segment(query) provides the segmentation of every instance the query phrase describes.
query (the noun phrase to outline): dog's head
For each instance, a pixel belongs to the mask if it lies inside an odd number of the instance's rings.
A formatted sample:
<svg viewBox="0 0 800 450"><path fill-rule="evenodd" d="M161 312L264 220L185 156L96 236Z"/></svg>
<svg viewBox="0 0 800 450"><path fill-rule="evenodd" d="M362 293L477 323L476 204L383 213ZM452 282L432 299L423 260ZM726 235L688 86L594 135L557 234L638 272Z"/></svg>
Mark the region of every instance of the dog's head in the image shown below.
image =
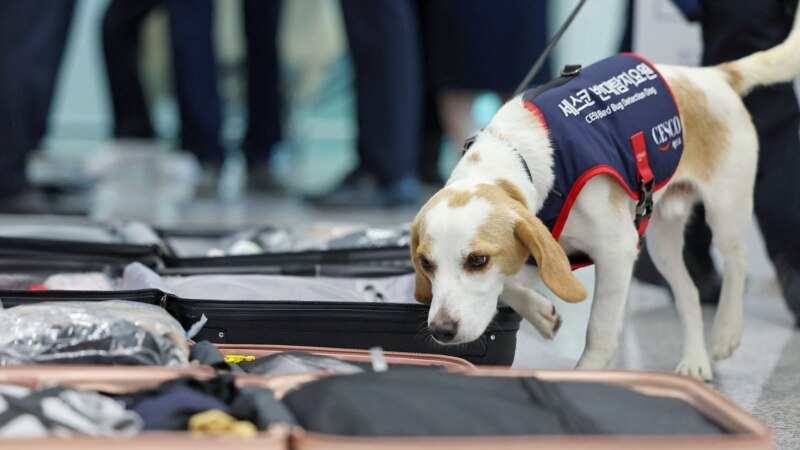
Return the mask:
<svg viewBox="0 0 800 450"><path fill-rule="evenodd" d="M512 184L500 179L496 184L482 184L467 187L456 183L441 190L422 207L411 226L411 256L416 272L415 299L431 306L428 318L429 330L439 342L455 344L473 341L483 333L495 315L498 298L507 279L517 273L530 255L536 259L543 282L559 297L570 302L582 301L586 296L586 290L573 275L566 255L544 224L528 210L521 192Z"/></svg>

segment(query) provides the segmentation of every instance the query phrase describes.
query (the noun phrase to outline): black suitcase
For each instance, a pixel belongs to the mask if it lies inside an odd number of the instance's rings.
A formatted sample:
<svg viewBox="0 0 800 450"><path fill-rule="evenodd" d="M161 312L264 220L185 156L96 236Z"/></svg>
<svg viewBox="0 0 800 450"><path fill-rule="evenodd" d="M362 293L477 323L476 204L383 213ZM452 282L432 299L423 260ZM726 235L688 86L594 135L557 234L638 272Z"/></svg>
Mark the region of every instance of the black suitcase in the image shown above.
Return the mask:
<svg viewBox="0 0 800 450"><path fill-rule="evenodd" d="M478 340L465 345L445 346L435 343L427 331L427 306L418 304L368 303L314 301L244 301L185 299L156 290L133 291L0 291L0 303L7 308L30 302L83 300L84 301L127 300L159 305L179 320L186 330L205 316L209 320L194 339L227 344L260 344L316 346L363 349L379 346L388 351L442 354L461 357L479 365L511 365L514 359L517 335L522 318L509 307L500 307L491 326Z"/></svg>
<svg viewBox="0 0 800 450"><path fill-rule="evenodd" d="M385 274L398 273L411 269L406 233L401 233L389 239L376 240L366 243L347 237L326 244L324 249L316 248L295 249L289 244L255 254L205 257L206 250L215 246L224 247L238 236L257 242L259 234L265 235L279 233L281 228L264 227L257 229L238 231L202 230L157 230L166 250L163 260L167 273L191 274L218 273L228 270L235 272L246 270L251 272L307 276L319 275L327 269L331 276L340 276L335 273L352 276L369 276L372 267L379 266L375 276L381 276Z"/></svg>
<svg viewBox="0 0 800 450"><path fill-rule="evenodd" d="M152 267L158 267L167 250L154 230L144 224L136 223L137 228L153 238L146 243L133 242L123 230L134 222L99 222L80 217L70 216L50 216L0 215L0 258L7 260L54 262L77 262L89 264L124 264L136 261Z"/></svg>

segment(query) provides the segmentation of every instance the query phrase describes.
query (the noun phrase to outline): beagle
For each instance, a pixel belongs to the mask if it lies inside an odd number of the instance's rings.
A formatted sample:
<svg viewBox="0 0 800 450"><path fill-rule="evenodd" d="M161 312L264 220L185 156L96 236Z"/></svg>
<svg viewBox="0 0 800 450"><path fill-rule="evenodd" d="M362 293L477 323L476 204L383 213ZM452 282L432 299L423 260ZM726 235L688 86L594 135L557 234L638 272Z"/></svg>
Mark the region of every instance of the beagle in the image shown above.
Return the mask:
<svg viewBox="0 0 800 450"><path fill-rule="evenodd" d="M583 369L605 369L617 349L634 262L637 258L641 235L647 229L647 245L655 264L671 286L684 331L683 355L676 372L705 380L713 378L705 342L698 293L683 262L684 227L694 203L703 201L716 246L724 257L724 282L714 323L711 349L716 360L729 357L741 342L746 255L744 235L752 216L758 145L756 131L741 98L755 87L789 81L800 73L800 31L797 20L785 43L732 62L705 68L652 65L632 54L612 58L611 65L590 66L579 73L568 73L548 89L526 92L506 103L470 145L445 186L422 207L411 226L411 257L416 273L415 299L430 306L428 325L435 340L453 345L478 339L493 318L499 298L520 313L546 338L553 338L562 322L551 301L532 287L540 280L558 297L571 304L586 299L587 291L573 275L568 256L585 255L596 265L596 281L585 349L576 367ZM650 99L666 94L679 114L662 122L640 124L638 119L651 113ZM586 151L590 162L579 167L578 174L566 175L558 167L571 166L571 152ZM542 214L557 203L556 224ZM591 159L604 151L614 162L608 164ZM640 134L618 136L624 133L641 126ZM526 263L532 254L537 266ZM560 186L571 176L565 192Z"/></svg>

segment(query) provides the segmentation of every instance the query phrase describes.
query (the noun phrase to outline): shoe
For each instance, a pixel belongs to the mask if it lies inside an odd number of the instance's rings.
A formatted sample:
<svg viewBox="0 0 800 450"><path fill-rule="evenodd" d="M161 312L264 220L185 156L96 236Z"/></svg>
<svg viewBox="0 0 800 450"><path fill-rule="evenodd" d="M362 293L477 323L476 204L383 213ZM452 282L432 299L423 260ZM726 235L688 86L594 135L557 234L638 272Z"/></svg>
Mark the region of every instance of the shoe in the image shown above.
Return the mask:
<svg viewBox="0 0 800 450"><path fill-rule="evenodd" d="M405 177L382 187L378 186L373 177L360 171L355 171L348 176L340 186L329 193L321 196L310 197L306 198L314 205L321 208L386 208L416 205L419 201L421 188L419 181L412 177Z"/></svg>
<svg viewBox="0 0 800 450"><path fill-rule="evenodd" d="M248 192L260 194L282 194L286 192L286 187L278 181L278 180L270 171L268 166L265 164L252 169L248 169L247 178L247 188Z"/></svg>
<svg viewBox="0 0 800 450"><path fill-rule="evenodd" d="M219 183L221 171L221 167L216 164L203 164L200 178L196 187L196 195L201 198L214 198L219 196Z"/></svg>
<svg viewBox="0 0 800 450"><path fill-rule="evenodd" d="M19 193L11 195L0 195L0 214L55 214L59 213L57 206L41 189L29 188Z"/></svg>
<svg viewBox="0 0 800 450"><path fill-rule="evenodd" d="M783 295L788 307L794 316L796 326L800 329L800 268L776 259L775 264L778 279Z"/></svg>
<svg viewBox="0 0 800 450"><path fill-rule="evenodd" d="M693 281L698 290L701 304L717 304L721 293L722 280L713 264L711 258L698 257L689 252L684 251L684 259L686 266ZM633 276L641 282L670 290L668 283L658 271L649 255L645 247L640 253L640 255L634 267Z"/></svg>

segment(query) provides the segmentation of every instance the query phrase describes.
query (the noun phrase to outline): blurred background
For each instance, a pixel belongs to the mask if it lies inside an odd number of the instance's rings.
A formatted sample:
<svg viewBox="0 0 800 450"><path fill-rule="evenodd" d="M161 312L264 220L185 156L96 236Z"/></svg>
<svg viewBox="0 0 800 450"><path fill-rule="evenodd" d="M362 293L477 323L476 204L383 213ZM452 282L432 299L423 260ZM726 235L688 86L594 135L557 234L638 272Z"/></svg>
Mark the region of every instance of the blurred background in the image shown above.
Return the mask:
<svg viewBox="0 0 800 450"><path fill-rule="evenodd" d="M440 187L457 160L462 142L486 124L520 81L579 0L26 0L0 0L0 213L82 214L103 221L130 219L177 230L213 228L233 230L268 226L299 227L326 222L402 227L412 219L418 206ZM761 99L748 105L757 117L762 144L755 211L767 245L754 222L749 232L745 338L736 358L717 364L715 385L740 404L768 419L789 448L797 448L797 349L800 344L800 274L798 169L798 106L790 85L761 90ZM788 33L796 0L727 0L589 0L533 84L548 82L566 64L589 64L622 51L636 51L656 63L710 65L774 45ZM630 294L629 323L613 366L673 370L679 345L680 329L671 298L654 269L638 271ZM572 367L582 351L591 302L558 307L565 320L557 339L546 344L528 324L521 330L515 364L521 367ZM710 235L700 230L701 239L686 241L697 251L685 258L705 303L715 303L719 293L718 254L709 255ZM593 267L575 272L588 288L594 285ZM711 9L700 24L687 21L700 5ZM704 310L708 329L714 307Z"/></svg>
<svg viewBox="0 0 800 450"><path fill-rule="evenodd" d="M38 96L34 106L20 106L1 113L8 130L23 128L36 121L45 121L25 138L3 144L23 153L28 184L18 180L0 195L0 210L7 212L39 212L86 213L97 219L134 218L167 227L189 223L233 226L256 223L288 223L320 217L352 217L376 206L388 209L370 220L394 222L409 218L415 205L437 188L455 163L462 140L485 125L539 55L549 35L561 24L578 1L510 1L494 13L499 20L477 26L488 10L480 1L390 2L377 8L339 0L77 0L48 4L50 9L20 5L34 2L6 2L4 16L32 41L19 50L37 56L19 57L17 74L30 65L42 93L24 94L26 80L4 82L23 105L31 94ZM589 2L560 44L537 83L546 81L566 63L588 64L620 50L629 20L628 0ZM698 63L699 37L668 0L645 2L635 26L648 26L648 22L685 27L686 46L678 40L634 43L656 61ZM21 177L22 158L6 158L7 179ZM509 54L498 58L498 45Z"/></svg>

